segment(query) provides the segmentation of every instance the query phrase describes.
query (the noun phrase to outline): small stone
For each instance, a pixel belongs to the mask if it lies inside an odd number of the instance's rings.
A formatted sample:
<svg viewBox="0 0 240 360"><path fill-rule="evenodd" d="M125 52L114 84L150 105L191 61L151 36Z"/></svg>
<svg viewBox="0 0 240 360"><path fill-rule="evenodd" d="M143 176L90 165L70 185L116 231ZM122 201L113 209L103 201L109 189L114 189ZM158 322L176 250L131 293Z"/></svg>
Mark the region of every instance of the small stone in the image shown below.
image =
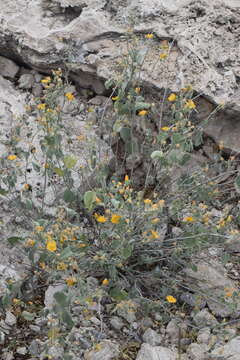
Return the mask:
<svg viewBox="0 0 240 360"><path fill-rule="evenodd" d="M90 320L93 324L98 325L102 324L101 323L101 321L97 318L95 317L91 317Z"/></svg>
<svg viewBox="0 0 240 360"><path fill-rule="evenodd" d="M20 89L24 89L28 90L32 88L34 83L34 76L31 74L24 74L22 75L21 75L18 82L19 86Z"/></svg>
<svg viewBox="0 0 240 360"><path fill-rule="evenodd" d="M98 344L98 348L96 349L91 350L84 353L84 359L87 360L111 360L115 358L119 355L119 345L112 342L113 341L106 340Z"/></svg>
<svg viewBox="0 0 240 360"><path fill-rule="evenodd" d="M35 325L29 325L29 328L33 331L37 333L38 333L42 330L41 329L39 326Z"/></svg>
<svg viewBox="0 0 240 360"><path fill-rule="evenodd" d="M110 323L113 328L113 329L118 330L120 331L124 325L124 323L121 318L120 318L116 316L115 316L111 318Z"/></svg>
<svg viewBox="0 0 240 360"><path fill-rule="evenodd" d="M200 295L198 295L186 292L186 293L181 294L180 298L182 302L183 302L193 307L197 307L200 310L206 306L206 300Z"/></svg>
<svg viewBox="0 0 240 360"><path fill-rule="evenodd" d="M187 328L188 327L186 323L177 319L172 319L168 324L166 328L166 332L167 334L170 338L172 343L176 344L177 343L179 338L184 337L186 336L186 332Z"/></svg>
<svg viewBox="0 0 240 360"><path fill-rule="evenodd" d="M0 75L4 77L8 78L12 80L14 79L19 70L19 68L13 61L2 56L0 56Z"/></svg>
<svg viewBox="0 0 240 360"><path fill-rule="evenodd" d="M46 308L51 309L54 305L56 301L55 302L54 294L58 292L62 292L65 288L65 285L59 284L61 285L50 285L47 290L46 289L44 303Z"/></svg>
<svg viewBox="0 0 240 360"><path fill-rule="evenodd" d="M18 347L16 350L17 353L21 355L26 355L27 353L27 348L25 347Z"/></svg>
<svg viewBox="0 0 240 360"><path fill-rule="evenodd" d="M207 309L204 309L202 310L193 316L193 320L195 324L199 327L204 327L208 326L217 325L218 323L218 322L215 317L211 314L209 312Z"/></svg>
<svg viewBox="0 0 240 360"><path fill-rule="evenodd" d="M86 121L92 124L97 124L97 116L96 112L89 112L87 116Z"/></svg>
<svg viewBox="0 0 240 360"><path fill-rule="evenodd" d="M197 342L201 344L208 344L210 340L211 334L211 332L209 328L202 328L199 332L197 338Z"/></svg>
<svg viewBox="0 0 240 360"><path fill-rule="evenodd" d="M41 84L37 83L34 83L33 87L32 88L32 94L36 97L41 97L43 93L43 89Z"/></svg>
<svg viewBox="0 0 240 360"><path fill-rule="evenodd" d="M162 342L162 336L160 335L155 331L150 328L146 330L142 337L143 341L148 344L154 346L160 345Z"/></svg>
<svg viewBox="0 0 240 360"><path fill-rule="evenodd" d="M138 353L137 356L136 360L157 360L155 359L162 360L177 360L177 355L176 351L171 350L165 347L159 346L152 346L148 344L144 343L141 346L141 348Z"/></svg>
<svg viewBox="0 0 240 360"><path fill-rule="evenodd" d="M5 322L7 325L12 326L16 324L17 320L14 314L13 314L9 311L6 312Z"/></svg>
<svg viewBox="0 0 240 360"><path fill-rule="evenodd" d="M206 360L206 355L208 348L205 344L201 344L193 343L188 347L187 352L188 356L193 360Z"/></svg>
<svg viewBox="0 0 240 360"><path fill-rule="evenodd" d="M4 332L0 331L0 345L4 345L5 341L5 336Z"/></svg>

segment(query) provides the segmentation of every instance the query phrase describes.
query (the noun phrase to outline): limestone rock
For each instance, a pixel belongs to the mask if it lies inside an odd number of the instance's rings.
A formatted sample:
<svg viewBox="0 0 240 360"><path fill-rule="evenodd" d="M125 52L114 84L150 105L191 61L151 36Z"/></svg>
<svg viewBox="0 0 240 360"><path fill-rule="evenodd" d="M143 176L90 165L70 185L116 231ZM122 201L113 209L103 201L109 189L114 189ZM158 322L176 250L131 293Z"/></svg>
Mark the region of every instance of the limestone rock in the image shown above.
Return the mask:
<svg viewBox="0 0 240 360"><path fill-rule="evenodd" d="M18 72L19 70L19 66L11 60L6 58L2 56L0 56L0 75L6 78L13 80Z"/></svg>
<svg viewBox="0 0 240 360"><path fill-rule="evenodd" d="M159 359L164 360L177 360L178 356L176 351L168 349L168 348L160 346L152 346L148 344L144 343L143 343L137 355L137 356L136 360L155 360Z"/></svg>
<svg viewBox="0 0 240 360"><path fill-rule="evenodd" d="M162 336L160 335L155 331L150 328L144 332L144 333L142 337L144 342L152 346L156 346L161 344L162 342Z"/></svg>
<svg viewBox="0 0 240 360"><path fill-rule="evenodd" d="M231 340L226 344L222 346L218 347L215 348L211 353L211 357L215 359L216 360L228 359L229 360L238 360L239 358L240 340L240 336L237 337Z"/></svg>
<svg viewBox="0 0 240 360"><path fill-rule="evenodd" d="M196 264L197 268L196 272L188 268L184 270L184 272L187 278L192 284L194 280L194 285L197 290L201 289L202 295L206 294L206 300L209 307L213 313L215 315L223 317L235 314L240 310L240 301L237 299L226 298L225 294L226 294L227 289L233 289L237 290L235 283L230 279L228 278L226 270L222 264L216 260L212 260L211 264L205 261L201 261ZM225 300L223 301L224 296ZM234 305L234 308L231 307Z"/></svg>
<svg viewBox="0 0 240 360"><path fill-rule="evenodd" d="M85 360L100 360L104 359L105 360L109 360L113 359L117 357L119 353L119 345L116 344L108 340L102 341L104 342L97 344L99 345L99 349L94 349L90 351L85 352L84 357Z"/></svg>

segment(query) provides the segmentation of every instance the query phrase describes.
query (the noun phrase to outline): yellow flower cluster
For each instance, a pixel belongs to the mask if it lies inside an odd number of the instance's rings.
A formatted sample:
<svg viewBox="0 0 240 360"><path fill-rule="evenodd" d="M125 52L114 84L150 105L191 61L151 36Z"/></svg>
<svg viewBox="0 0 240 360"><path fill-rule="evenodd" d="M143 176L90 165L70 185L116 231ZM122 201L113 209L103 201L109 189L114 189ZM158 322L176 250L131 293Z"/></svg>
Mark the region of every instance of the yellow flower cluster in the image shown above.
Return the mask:
<svg viewBox="0 0 240 360"><path fill-rule="evenodd" d="M67 92L65 95L66 98L70 101L74 100L74 96L71 92Z"/></svg>

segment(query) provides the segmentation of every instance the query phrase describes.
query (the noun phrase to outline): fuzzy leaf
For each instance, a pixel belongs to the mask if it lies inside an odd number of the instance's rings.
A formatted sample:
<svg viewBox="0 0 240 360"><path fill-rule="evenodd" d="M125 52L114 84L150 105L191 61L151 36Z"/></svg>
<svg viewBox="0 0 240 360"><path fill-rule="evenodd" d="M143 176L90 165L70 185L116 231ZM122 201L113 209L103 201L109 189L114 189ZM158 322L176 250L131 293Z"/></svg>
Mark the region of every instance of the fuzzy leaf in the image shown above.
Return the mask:
<svg viewBox="0 0 240 360"><path fill-rule="evenodd" d="M84 198L84 203L85 207L89 210L91 210L95 201L96 197L96 192L94 191L87 191L86 193L85 191Z"/></svg>
<svg viewBox="0 0 240 360"><path fill-rule="evenodd" d="M66 168L71 169L76 165L77 161L78 160L74 157L69 155L70 156L65 156L63 160L64 164L65 164Z"/></svg>

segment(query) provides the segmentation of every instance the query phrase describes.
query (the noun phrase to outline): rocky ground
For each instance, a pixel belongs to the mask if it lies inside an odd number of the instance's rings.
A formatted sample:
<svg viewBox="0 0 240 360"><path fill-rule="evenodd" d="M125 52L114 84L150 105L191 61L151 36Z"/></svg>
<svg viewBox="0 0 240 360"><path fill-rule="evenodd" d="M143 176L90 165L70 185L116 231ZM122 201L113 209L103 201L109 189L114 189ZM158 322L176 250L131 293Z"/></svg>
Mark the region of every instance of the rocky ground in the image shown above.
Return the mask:
<svg viewBox="0 0 240 360"><path fill-rule="evenodd" d="M85 166L90 174L88 160L93 150L92 143L97 144L99 160L110 159L113 150L99 137L99 121L105 108L111 116L112 104L104 83L115 71L115 66L121 55L126 49L130 33L141 37L150 32L154 35L142 73L142 81L150 95L166 88L176 93L182 87L189 84L193 86L198 107L196 117L199 122L211 117L211 121L204 127L205 143L197 152L195 161L215 161L216 147L220 145L226 156L239 154L240 114L240 52L240 5L238 0L175 0L119 0L54 0L50 2L46 0L0 0L1 9L0 18L0 157L7 151L6 141L22 117L33 124L38 114L28 112L25 106L33 103L33 98L40 97L43 91L41 80L53 70L61 67L67 72L72 83L68 90L75 94L75 103L65 104L63 98L59 98L72 142L68 148L78 159L78 167ZM73 344L71 351L73 359L98 360L156 360L205 360L240 360L239 351L240 347L239 298L228 299L230 306L224 306L217 300L225 290L239 289L239 240L235 238L223 248L210 248L196 257L197 272L187 269L185 274L192 286L196 285L200 294L186 290L179 301L180 306L173 305L174 318L166 321L158 311L143 313L138 299L125 303L126 307L115 308L107 296L104 303L89 304L87 316L77 304L74 310L76 325L66 336L67 341ZM10 311L0 313L0 356L2 360L45 359L46 328L48 323L47 310L52 307L54 293L59 290L58 285L50 286L39 294L33 306L30 301L24 317L19 321L18 312L23 309L18 304ZM6 282L10 279L24 279L28 273L29 263L21 249L12 249L4 240L14 235L29 235L28 217L21 214L15 207L14 196L7 198L0 197L1 210L0 219L0 297L6 290ZM155 67L159 54L159 46L167 39L171 46L168 62ZM53 343L48 353L54 359L63 359L64 348ZM54 195L48 188L46 213L54 217ZM29 168L28 179L35 190L42 185L34 170ZM95 290L100 284L96 277L88 277L89 288ZM38 194L34 191L32 196L36 209L41 205ZM82 179L76 173L74 186L79 187ZM222 210L212 209L216 218L221 218ZM225 103L221 110L212 115L216 106ZM41 307L41 316L32 317L33 307L37 315ZM19 190L26 181L23 177L19 184ZM33 147L39 148L37 137ZM223 265L221 260L225 255L227 259ZM235 201L236 213L240 205ZM56 184L58 191L62 184ZM210 295L201 298L202 293ZM23 137L22 146L27 141Z"/></svg>

